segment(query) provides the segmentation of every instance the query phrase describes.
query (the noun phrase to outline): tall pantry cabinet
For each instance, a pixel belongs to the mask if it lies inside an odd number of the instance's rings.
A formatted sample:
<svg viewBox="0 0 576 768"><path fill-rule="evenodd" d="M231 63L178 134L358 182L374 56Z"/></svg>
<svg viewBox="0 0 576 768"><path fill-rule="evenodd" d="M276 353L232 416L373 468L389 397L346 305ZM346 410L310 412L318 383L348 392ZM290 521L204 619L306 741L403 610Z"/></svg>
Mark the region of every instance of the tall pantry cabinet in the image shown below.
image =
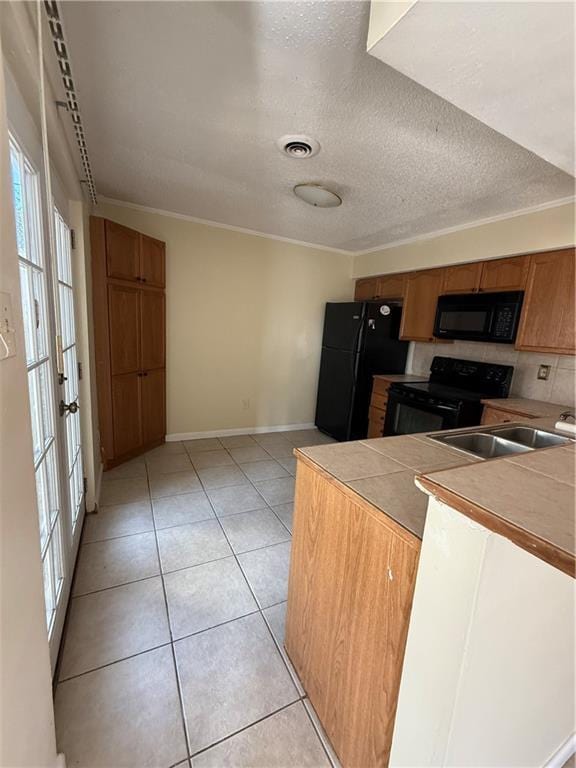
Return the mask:
<svg viewBox="0 0 576 768"><path fill-rule="evenodd" d="M111 221L98 217L91 217L90 222L93 285L92 290L101 454L105 469L112 467L163 442L166 434L165 376L165 243Z"/></svg>

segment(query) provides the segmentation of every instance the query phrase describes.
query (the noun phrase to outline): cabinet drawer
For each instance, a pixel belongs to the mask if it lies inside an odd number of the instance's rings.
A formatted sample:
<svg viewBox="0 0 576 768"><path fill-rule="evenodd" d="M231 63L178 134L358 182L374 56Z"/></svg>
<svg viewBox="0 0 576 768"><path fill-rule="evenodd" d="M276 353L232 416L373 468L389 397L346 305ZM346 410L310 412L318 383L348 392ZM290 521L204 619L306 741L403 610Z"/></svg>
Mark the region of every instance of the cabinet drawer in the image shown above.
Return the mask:
<svg viewBox="0 0 576 768"><path fill-rule="evenodd" d="M387 403L388 399L388 395L386 393L385 395L374 392L372 394L370 405L375 408L385 410Z"/></svg>
<svg viewBox="0 0 576 768"><path fill-rule="evenodd" d="M387 396L390 385L390 382L383 379L377 378L373 378L372 397L375 394L383 395Z"/></svg>
<svg viewBox="0 0 576 768"><path fill-rule="evenodd" d="M493 408L485 406L483 410L481 422L482 425L486 425L504 423L529 420L529 417L512 412Z"/></svg>
<svg viewBox="0 0 576 768"><path fill-rule="evenodd" d="M379 421L374 421L370 420L369 423L367 437L369 439L373 439L383 437L383 424Z"/></svg>
<svg viewBox="0 0 576 768"><path fill-rule="evenodd" d="M382 424L383 427L385 419L386 414L386 410L381 409L370 406L369 411L369 418L370 422L377 422Z"/></svg>

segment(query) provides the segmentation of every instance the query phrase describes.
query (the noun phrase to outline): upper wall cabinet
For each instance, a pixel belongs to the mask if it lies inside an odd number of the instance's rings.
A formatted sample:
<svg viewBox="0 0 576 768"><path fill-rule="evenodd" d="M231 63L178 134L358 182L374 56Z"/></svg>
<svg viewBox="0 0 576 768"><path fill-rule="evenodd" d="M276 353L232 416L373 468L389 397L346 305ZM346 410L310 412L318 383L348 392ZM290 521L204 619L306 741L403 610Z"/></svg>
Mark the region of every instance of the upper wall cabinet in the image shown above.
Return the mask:
<svg viewBox="0 0 576 768"><path fill-rule="evenodd" d="M471 293L479 291L482 271L482 262L475 262L444 268L444 278L442 290L442 294L467 293Z"/></svg>
<svg viewBox="0 0 576 768"><path fill-rule="evenodd" d="M518 257L499 259L486 261L482 263L482 271L480 283L480 290L487 292L510 291L525 290L528 272L529 260L529 256L518 256Z"/></svg>
<svg viewBox="0 0 576 768"><path fill-rule="evenodd" d="M404 297L406 281L406 274L392 274L370 278L364 278L356 281L354 298L358 301L365 301L379 299L401 299Z"/></svg>
<svg viewBox="0 0 576 768"><path fill-rule="evenodd" d="M164 287L165 283L165 243L156 239L145 235L141 235L140 270L140 276L143 282L153 286Z"/></svg>
<svg viewBox="0 0 576 768"><path fill-rule="evenodd" d="M392 274L379 277L378 276L376 288L377 293L376 298L381 299L399 299L404 298L406 283L406 274Z"/></svg>
<svg viewBox="0 0 576 768"><path fill-rule="evenodd" d="M377 290L377 278L364 278L356 281L354 298L358 301L367 301L376 298Z"/></svg>
<svg viewBox="0 0 576 768"><path fill-rule="evenodd" d="M564 250L534 254L529 257L529 270L521 322L516 345L516 349L563 354L574 354L576 350L575 327L575 269L576 253L574 248Z"/></svg>
<svg viewBox="0 0 576 768"><path fill-rule="evenodd" d="M157 287L165 287L165 243L114 222L106 220L105 225L106 255L107 277L144 283Z"/></svg>
<svg viewBox="0 0 576 768"><path fill-rule="evenodd" d="M140 274L140 233L111 221L105 220L106 253L107 273L108 277L137 281Z"/></svg>
<svg viewBox="0 0 576 768"><path fill-rule="evenodd" d="M437 341L433 336L433 331L438 297L442 291L444 269L437 269L411 273L407 275L401 326L400 333L400 339L407 340L433 342Z"/></svg>

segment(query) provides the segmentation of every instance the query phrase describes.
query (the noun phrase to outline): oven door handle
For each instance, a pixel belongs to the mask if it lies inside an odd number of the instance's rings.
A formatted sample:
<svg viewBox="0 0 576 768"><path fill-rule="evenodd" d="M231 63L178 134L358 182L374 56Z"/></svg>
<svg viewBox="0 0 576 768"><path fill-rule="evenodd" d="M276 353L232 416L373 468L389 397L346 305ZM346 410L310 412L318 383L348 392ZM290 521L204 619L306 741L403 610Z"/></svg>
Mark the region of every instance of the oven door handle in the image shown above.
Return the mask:
<svg viewBox="0 0 576 768"><path fill-rule="evenodd" d="M458 406L454 406L436 405L429 406L437 410L458 411Z"/></svg>

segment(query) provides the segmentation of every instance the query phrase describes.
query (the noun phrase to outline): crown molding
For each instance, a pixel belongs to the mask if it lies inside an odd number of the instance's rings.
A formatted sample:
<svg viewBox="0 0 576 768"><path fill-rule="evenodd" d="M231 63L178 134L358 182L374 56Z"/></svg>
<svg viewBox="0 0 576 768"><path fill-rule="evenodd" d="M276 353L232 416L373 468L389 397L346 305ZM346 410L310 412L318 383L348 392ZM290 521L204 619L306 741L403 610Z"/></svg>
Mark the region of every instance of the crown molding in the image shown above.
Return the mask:
<svg viewBox="0 0 576 768"><path fill-rule="evenodd" d="M164 216L211 227L240 233L299 246L352 257L356 254L354 251L335 248L328 246L266 233L259 231L205 219L188 215L119 200L99 195L98 200L103 203L132 209L152 214Z"/></svg>
<svg viewBox="0 0 576 768"><path fill-rule="evenodd" d="M576 204L576 196L572 196L559 199L538 205L473 221L468 223L430 232L424 234L401 240L394 241L381 246L377 246L367 249L353 252L354 257L365 255L401 246L432 239L442 236L505 220L562 206L568 204Z"/></svg>

